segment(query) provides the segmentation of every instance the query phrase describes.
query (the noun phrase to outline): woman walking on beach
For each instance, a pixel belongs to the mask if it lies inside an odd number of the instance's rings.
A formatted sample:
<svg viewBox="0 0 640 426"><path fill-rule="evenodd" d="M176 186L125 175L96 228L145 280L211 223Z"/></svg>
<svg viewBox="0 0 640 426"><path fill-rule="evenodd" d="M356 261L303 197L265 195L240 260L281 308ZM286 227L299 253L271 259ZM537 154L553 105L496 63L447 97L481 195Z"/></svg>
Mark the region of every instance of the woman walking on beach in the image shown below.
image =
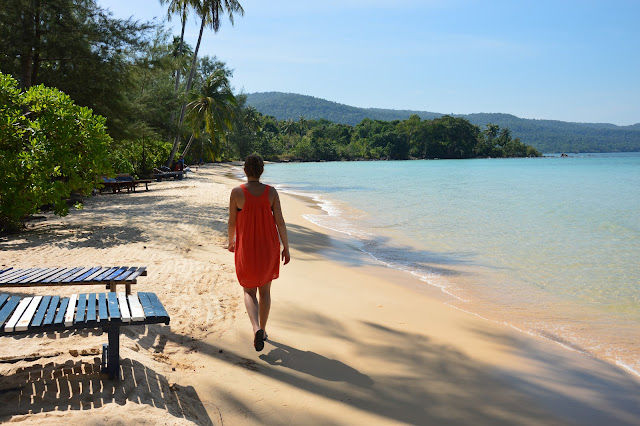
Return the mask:
<svg viewBox="0 0 640 426"><path fill-rule="evenodd" d="M228 250L235 253L235 261L237 278L244 291L244 302L254 331L254 346L257 351L261 351L267 338L266 327L271 305L270 290L272 280L278 278L280 255L284 261L285 266L290 260L288 238L278 193L274 188L259 181L264 169L264 162L258 154L252 154L245 159L244 170L248 182L233 189L230 198L228 229L229 246ZM282 241L283 249L280 254L280 241Z"/></svg>

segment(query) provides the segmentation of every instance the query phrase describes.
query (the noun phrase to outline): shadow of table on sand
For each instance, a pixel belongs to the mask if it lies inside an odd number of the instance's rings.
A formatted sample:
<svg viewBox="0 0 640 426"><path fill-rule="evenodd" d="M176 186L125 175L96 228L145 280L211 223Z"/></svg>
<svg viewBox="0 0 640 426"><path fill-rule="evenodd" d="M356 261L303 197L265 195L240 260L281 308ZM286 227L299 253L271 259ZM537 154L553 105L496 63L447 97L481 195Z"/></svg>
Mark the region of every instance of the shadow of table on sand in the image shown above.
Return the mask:
<svg viewBox="0 0 640 426"><path fill-rule="evenodd" d="M86 411L100 408L112 402L122 406L128 402L146 405L163 411L162 416L168 420L168 415L203 425L213 424L194 387L170 384L164 376L146 367L138 361L127 359L121 359L121 379L117 381L107 379L106 375L100 374L100 357L94 357L92 361L69 361L62 365L51 362L43 365L37 364L18 369L15 373L0 378L0 422L9 421L12 416L36 413L63 412L70 410ZM127 422L136 423L135 418L129 418Z"/></svg>

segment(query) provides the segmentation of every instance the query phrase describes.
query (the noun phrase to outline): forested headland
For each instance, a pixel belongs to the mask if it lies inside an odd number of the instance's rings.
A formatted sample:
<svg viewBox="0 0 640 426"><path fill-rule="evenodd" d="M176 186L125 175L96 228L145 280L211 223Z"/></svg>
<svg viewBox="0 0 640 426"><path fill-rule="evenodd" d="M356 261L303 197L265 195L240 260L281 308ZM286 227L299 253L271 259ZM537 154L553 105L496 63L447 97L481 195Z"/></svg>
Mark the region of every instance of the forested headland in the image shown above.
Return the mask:
<svg viewBox="0 0 640 426"><path fill-rule="evenodd" d="M452 114L452 116L464 118L473 124L483 127L490 123L510 130L513 137L519 138L543 153L566 152L640 152L640 123L628 126L620 126L604 123L575 123L552 120L524 119L510 114L494 113L475 113L473 114ZM326 119L337 123L355 125L366 118L385 121L406 120L414 114L424 120L431 120L445 116L436 112L354 107L310 96L290 93L274 92L264 92L247 94L247 103L264 114L274 116L279 120L296 119L301 116L310 119Z"/></svg>
<svg viewBox="0 0 640 426"><path fill-rule="evenodd" d="M231 24L245 13L238 0L212 1L160 0L167 6L167 16L180 20L183 28L188 20L195 20L201 28L198 38L193 40L169 33L163 24L117 19L93 0L5 0L0 11L0 192L0 230L14 227L45 204L64 215L69 207L64 201L74 193L86 195L101 182L100 177L122 172L145 178L162 165L171 166L180 155L188 162L240 160L253 151L272 161L304 161L539 156L539 152L515 138L507 127L484 122L481 127L464 118L448 116L425 118L413 115L401 120L384 120L365 118L351 125L300 114L293 119L281 119L262 113L247 103L247 95L233 91L229 80L233 73L220 58L200 54L199 49L203 31L217 31L224 20Z"/></svg>

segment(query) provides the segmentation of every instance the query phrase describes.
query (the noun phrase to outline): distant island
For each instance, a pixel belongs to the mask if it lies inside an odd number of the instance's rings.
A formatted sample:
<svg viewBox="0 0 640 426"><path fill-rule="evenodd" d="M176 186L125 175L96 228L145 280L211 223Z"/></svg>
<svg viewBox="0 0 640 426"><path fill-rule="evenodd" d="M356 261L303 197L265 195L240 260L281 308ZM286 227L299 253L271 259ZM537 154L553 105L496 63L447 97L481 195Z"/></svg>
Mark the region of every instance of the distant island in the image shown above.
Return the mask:
<svg viewBox="0 0 640 426"><path fill-rule="evenodd" d="M476 113L474 114L449 114L454 117L461 117L482 128L491 123L510 130L512 136L544 153L573 152L640 152L640 123L629 126L620 126L604 123L575 123L551 120L523 119L510 114L496 113ZM272 116L279 120L297 120L301 117L310 120L326 119L332 122L354 126L366 119L389 121L409 119L413 114L425 121L443 117L445 114L423 111L401 110L370 108L359 108L305 95L278 92L248 93L246 102L262 114Z"/></svg>

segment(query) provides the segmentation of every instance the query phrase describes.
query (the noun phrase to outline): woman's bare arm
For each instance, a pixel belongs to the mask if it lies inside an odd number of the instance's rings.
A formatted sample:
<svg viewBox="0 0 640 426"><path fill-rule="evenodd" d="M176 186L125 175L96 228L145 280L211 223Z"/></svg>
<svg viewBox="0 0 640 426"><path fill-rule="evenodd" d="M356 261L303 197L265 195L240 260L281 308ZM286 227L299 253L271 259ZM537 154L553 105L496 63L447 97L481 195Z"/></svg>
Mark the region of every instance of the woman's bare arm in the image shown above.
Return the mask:
<svg viewBox="0 0 640 426"><path fill-rule="evenodd" d="M229 208L228 233L228 249L231 253L235 251L235 238L237 218L238 208L238 201L239 197L242 193L241 188L237 187L232 190L230 197Z"/></svg>
<svg viewBox="0 0 640 426"><path fill-rule="evenodd" d="M286 225L283 215L279 198L277 191L273 187L274 194L274 198L272 208L277 229L284 248L283 247L282 256L285 265L290 262L290 257L288 237Z"/></svg>

